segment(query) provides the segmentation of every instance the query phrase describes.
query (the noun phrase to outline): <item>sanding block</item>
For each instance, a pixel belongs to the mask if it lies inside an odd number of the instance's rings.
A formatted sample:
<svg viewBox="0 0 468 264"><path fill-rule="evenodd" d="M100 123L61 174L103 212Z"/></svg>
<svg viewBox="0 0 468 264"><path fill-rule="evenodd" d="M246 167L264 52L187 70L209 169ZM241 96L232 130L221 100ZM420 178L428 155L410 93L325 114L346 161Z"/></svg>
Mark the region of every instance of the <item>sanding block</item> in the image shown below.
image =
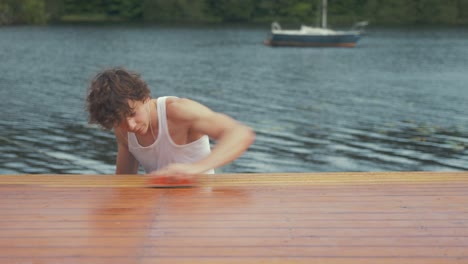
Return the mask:
<svg viewBox="0 0 468 264"><path fill-rule="evenodd" d="M186 188L195 187L198 183L198 182L195 177L182 177L162 176L158 176L156 177L152 177L147 180L146 185L147 187L158 188Z"/></svg>

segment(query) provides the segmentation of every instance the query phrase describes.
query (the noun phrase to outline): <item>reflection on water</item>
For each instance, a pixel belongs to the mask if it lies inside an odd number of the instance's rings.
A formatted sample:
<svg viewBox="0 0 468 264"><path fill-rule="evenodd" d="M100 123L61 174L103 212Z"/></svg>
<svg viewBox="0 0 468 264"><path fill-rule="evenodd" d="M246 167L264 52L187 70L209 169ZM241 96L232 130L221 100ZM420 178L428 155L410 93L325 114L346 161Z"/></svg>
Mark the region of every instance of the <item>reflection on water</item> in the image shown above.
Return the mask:
<svg viewBox="0 0 468 264"><path fill-rule="evenodd" d="M2 165L1 169L6 171L3 173L59 173L80 174L109 173L115 167L111 165L115 157L115 142L111 134L87 126L79 125L66 125L61 128L41 128L35 129L13 130L0 136L0 143L2 147ZM103 164L103 159L108 164Z"/></svg>
<svg viewBox="0 0 468 264"><path fill-rule="evenodd" d="M412 123L401 123L397 126L361 129L342 127L324 127L307 130L300 130L284 132L271 132L259 131L257 136L263 141L267 142L268 147L262 147L254 146L253 152L259 152L256 157L263 160L261 169L269 171L281 171L281 168L288 168L292 171L308 171L303 168L308 167L314 171L370 171L381 170L386 171L399 170L403 171L426 170L464 170L468 168L467 164L466 151L468 147L468 141L466 135L454 128L429 127ZM271 160L276 160L272 164Z"/></svg>
<svg viewBox="0 0 468 264"><path fill-rule="evenodd" d="M309 49L264 47L261 42L269 29L125 27L121 26L99 27L64 27L0 27L0 98L6 98L0 116L0 174L35 173L63 173L78 174L113 173L116 147L112 133L87 125L84 107L85 90L90 77L97 71L108 66L122 65L140 72L151 87L153 96L174 95L195 99L218 111L224 112L252 126L257 133L257 140L248 152L235 162L222 168L222 172L384 171L429 170L468 170L466 154L468 143L467 117L468 81L465 59L468 55L468 33L461 29L371 30L355 49Z"/></svg>

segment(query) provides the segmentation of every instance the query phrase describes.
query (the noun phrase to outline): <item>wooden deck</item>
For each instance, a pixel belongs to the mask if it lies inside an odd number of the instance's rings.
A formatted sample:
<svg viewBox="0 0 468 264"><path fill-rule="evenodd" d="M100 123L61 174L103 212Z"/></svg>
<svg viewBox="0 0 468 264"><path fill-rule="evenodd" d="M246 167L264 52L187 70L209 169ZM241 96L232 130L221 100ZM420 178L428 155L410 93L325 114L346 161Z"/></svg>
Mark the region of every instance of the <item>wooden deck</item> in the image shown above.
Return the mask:
<svg viewBox="0 0 468 264"><path fill-rule="evenodd" d="M222 174L214 176L202 176L200 187L184 189L160 189L144 188L142 176L62 175L0 175L0 264L21 263L113 263L296 263L353 263L357 264L418 263L468 263L468 172L413 172L401 173L241 174Z"/></svg>

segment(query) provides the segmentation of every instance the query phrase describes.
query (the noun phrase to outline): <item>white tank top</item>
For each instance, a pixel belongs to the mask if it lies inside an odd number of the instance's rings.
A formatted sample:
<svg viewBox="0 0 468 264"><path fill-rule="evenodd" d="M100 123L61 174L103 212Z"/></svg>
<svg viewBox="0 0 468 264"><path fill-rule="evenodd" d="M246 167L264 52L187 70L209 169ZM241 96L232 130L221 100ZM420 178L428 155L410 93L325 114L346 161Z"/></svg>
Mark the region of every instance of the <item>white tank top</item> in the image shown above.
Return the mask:
<svg viewBox="0 0 468 264"><path fill-rule="evenodd" d="M200 160L209 155L211 151L210 146L209 139L206 135L195 141L184 145L176 145L170 136L167 123L166 108L166 97L161 97L157 99L158 127L159 127L157 137L154 143L146 147L140 145L134 133L128 132L128 144L129 150L143 167L147 174L148 173L163 168L172 163L192 163ZM203 173L210 174L214 174L214 169L211 169Z"/></svg>

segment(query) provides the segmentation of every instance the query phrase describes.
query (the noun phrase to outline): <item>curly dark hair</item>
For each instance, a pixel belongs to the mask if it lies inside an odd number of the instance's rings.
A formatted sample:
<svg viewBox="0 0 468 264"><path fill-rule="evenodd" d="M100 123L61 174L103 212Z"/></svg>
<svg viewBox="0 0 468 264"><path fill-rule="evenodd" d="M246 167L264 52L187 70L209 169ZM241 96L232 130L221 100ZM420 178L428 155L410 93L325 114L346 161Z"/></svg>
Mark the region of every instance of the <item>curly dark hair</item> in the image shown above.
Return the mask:
<svg viewBox="0 0 468 264"><path fill-rule="evenodd" d="M122 121L127 117L133 114L133 109L128 105L128 100L143 101L150 98L150 91L146 83L139 74L127 70L121 67L118 67L105 70L97 74L91 82L88 88L87 103L87 110L89 113L89 123L101 125L104 129L111 129Z"/></svg>

